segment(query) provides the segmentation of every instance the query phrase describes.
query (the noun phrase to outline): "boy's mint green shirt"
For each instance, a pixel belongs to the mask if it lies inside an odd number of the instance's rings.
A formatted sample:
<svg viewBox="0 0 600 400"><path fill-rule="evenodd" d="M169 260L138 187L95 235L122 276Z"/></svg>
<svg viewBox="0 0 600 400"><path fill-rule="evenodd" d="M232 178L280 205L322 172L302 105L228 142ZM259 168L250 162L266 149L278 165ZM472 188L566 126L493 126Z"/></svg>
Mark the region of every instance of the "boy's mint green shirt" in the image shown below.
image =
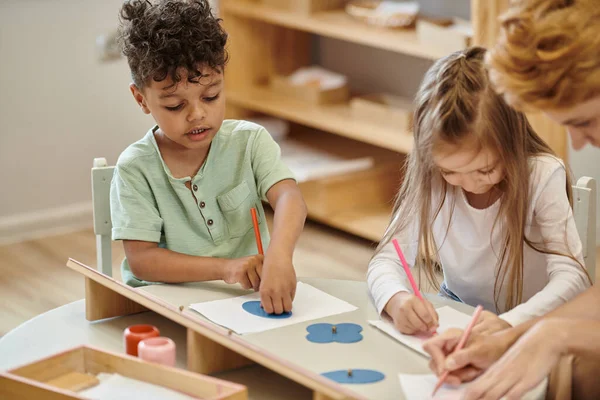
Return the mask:
<svg viewBox="0 0 600 400"><path fill-rule="evenodd" d="M263 127L247 121L226 120L214 138L205 162L195 177L174 178L161 156L154 136L155 126L142 139L128 147L119 157L113 177L110 196L113 240L133 240L155 242L161 247L184 254L207 257L236 258L257 254L257 250L250 211L253 206L257 209L263 244L266 249L269 243L269 235L261 200L267 200L266 194L273 185L285 179L293 179L292 173L281 161L279 147ZM141 286L153 283L140 280L134 277L126 258L121 265L123 281L132 286ZM189 181L194 194L185 185Z"/></svg>

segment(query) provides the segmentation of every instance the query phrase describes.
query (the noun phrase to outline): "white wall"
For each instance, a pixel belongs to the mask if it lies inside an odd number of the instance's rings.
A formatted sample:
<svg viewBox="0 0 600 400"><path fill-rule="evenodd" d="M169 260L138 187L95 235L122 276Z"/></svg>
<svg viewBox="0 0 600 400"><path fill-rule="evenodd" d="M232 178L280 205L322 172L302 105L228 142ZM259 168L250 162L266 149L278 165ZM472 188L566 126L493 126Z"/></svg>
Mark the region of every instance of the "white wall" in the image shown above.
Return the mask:
<svg viewBox="0 0 600 400"><path fill-rule="evenodd" d="M15 239L22 233L34 230L45 231L57 226L91 224L90 168L94 157L105 157L113 164L122 150L130 143L141 137L153 122L137 108L128 88L130 78L127 64L123 59L110 63L99 63L95 45L96 37L116 29L121 0L5 0L0 3L0 124L0 242Z"/></svg>

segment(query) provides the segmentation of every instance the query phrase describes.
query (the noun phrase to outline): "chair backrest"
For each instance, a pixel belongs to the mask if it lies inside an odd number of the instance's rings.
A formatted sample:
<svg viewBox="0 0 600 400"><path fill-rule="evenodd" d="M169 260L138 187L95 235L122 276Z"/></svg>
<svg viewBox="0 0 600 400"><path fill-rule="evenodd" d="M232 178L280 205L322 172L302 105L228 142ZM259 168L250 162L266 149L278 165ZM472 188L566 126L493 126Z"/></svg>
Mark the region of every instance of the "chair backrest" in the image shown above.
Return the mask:
<svg viewBox="0 0 600 400"><path fill-rule="evenodd" d="M573 195L574 199L573 203L575 223L582 242L583 248L584 263L591 277L593 282L595 282L596 268L596 183L594 179L589 177L581 177L573 187Z"/></svg>
<svg viewBox="0 0 600 400"><path fill-rule="evenodd" d="M110 207L110 188L115 166L108 166L105 158L95 158L91 172L93 207L93 213L94 231L96 235L97 269L108 276L112 276L112 266L111 235L112 225Z"/></svg>

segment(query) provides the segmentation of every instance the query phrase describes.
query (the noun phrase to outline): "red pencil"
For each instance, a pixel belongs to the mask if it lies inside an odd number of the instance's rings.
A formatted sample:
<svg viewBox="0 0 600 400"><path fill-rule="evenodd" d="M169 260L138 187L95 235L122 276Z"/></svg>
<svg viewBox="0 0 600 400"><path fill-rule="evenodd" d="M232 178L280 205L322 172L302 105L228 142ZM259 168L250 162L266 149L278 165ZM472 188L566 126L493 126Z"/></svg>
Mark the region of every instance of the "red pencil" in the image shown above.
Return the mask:
<svg viewBox="0 0 600 400"><path fill-rule="evenodd" d="M453 352L459 351L463 348L467 341L472 329L475 325L483 309L484 308L480 305L476 307L471 320L469 324L465 330L458 344ZM437 391L443 384L450 372L446 371L440 378L433 391L432 396L433 397Z"/></svg>
<svg viewBox="0 0 600 400"><path fill-rule="evenodd" d="M264 254L261 237L259 227L258 220L255 207L250 209L251 213L253 224L255 236L257 244L258 253L261 255L265 255Z"/></svg>

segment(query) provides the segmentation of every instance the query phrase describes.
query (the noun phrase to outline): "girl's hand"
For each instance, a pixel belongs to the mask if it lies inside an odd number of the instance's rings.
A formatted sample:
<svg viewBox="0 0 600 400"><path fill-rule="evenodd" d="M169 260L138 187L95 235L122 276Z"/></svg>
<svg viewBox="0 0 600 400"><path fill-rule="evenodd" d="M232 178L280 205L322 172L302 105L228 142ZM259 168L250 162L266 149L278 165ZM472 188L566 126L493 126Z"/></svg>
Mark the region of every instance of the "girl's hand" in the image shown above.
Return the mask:
<svg viewBox="0 0 600 400"><path fill-rule="evenodd" d="M433 305L427 299L421 300L416 296L406 292L399 292L391 298L385 307L385 310L392 319L397 330L404 334L413 334L422 333L427 334L434 333L439 326L439 322L438 315Z"/></svg>
<svg viewBox="0 0 600 400"><path fill-rule="evenodd" d="M475 326L472 331L472 335L489 335L512 327L509 323L500 318L495 314L491 312L487 311L483 311L480 316Z"/></svg>
<svg viewBox="0 0 600 400"><path fill-rule="evenodd" d="M565 328L569 326L572 322L559 319L547 319L539 322L518 340L510 349L477 380L468 386L464 399L471 400L486 398L490 400L503 398L518 399L539 384L551 371L565 352L565 337L568 333Z"/></svg>

